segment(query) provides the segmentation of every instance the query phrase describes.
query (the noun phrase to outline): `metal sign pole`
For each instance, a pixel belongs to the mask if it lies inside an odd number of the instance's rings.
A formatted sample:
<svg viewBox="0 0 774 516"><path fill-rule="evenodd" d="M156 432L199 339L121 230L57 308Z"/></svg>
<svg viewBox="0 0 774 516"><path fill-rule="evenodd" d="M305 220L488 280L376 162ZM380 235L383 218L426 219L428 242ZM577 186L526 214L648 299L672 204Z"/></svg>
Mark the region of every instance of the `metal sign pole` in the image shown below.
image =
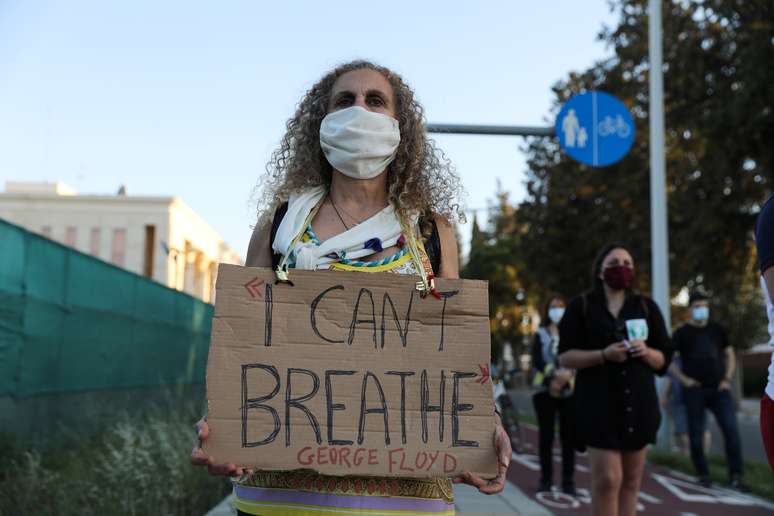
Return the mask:
<svg viewBox="0 0 774 516"><path fill-rule="evenodd" d="M649 0L649 77L650 97L649 101L650 157L650 178L652 269L652 296L664 315L667 328L671 330L671 310L670 303L666 189L664 139L663 69L662 62L662 31L661 0Z"/></svg>
<svg viewBox="0 0 774 516"><path fill-rule="evenodd" d="M450 124L428 123L426 127L428 133L465 134L496 135L523 136L554 136L554 127L548 127L518 126L494 125L460 124Z"/></svg>

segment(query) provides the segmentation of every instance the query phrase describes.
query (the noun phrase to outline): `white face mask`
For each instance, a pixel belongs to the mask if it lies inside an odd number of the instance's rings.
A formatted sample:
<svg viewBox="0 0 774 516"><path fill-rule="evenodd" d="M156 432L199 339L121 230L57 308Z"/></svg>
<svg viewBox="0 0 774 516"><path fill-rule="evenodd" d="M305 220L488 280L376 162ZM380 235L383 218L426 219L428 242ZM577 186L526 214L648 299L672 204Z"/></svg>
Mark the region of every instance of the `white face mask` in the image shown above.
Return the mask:
<svg viewBox="0 0 774 516"><path fill-rule="evenodd" d="M561 320L564 314L565 310L564 308L555 307L549 309L548 314L549 318L554 324L558 324Z"/></svg>
<svg viewBox="0 0 774 516"><path fill-rule="evenodd" d="M708 320L709 316L709 307L699 306L701 307L696 307L692 309L692 316L695 322L703 322Z"/></svg>
<svg viewBox="0 0 774 516"><path fill-rule="evenodd" d="M357 179L370 179L380 175L393 160L400 141L399 124L397 120L387 115L372 112L358 106L354 106L329 113L322 121L320 129L320 144L327 159L334 169L349 177Z"/></svg>

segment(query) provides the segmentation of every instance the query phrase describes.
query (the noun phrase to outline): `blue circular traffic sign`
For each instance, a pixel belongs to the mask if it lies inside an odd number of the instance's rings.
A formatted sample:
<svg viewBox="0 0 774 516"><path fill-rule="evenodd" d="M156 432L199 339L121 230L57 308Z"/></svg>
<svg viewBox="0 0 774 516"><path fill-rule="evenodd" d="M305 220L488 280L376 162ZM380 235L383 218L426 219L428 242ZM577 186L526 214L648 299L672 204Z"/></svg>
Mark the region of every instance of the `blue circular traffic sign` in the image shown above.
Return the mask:
<svg viewBox="0 0 774 516"><path fill-rule="evenodd" d="M571 97L562 107L556 119L555 130L563 151L577 161L595 167L603 167L617 162L627 154L634 140L635 128L632 117L625 105L617 98L604 92L592 91Z"/></svg>

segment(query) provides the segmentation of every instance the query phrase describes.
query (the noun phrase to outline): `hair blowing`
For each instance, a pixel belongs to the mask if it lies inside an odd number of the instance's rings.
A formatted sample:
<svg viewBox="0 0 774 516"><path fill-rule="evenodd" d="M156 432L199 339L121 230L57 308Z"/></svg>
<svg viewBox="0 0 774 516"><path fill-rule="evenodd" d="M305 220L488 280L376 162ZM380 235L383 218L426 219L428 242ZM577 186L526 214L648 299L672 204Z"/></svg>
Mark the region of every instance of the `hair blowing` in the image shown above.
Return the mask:
<svg viewBox="0 0 774 516"><path fill-rule="evenodd" d="M399 75L388 69L364 60L355 60L341 65L330 71L308 90L299 103L293 117L287 121L285 133L266 166L266 172L256 186L253 197L257 200L258 225L263 225L281 203L288 200L290 194L315 186L331 184L332 168L324 156L319 140L319 131L322 120L328 112L328 107L333 85L340 76L350 71L369 69L382 74L392 86L396 101L396 117L399 123L401 137L396 156L387 171L388 199L402 217L439 215L450 221L465 221L460 201L461 191L460 180L451 163L433 141L427 137L423 109L416 99L412 90Z"/></svg>

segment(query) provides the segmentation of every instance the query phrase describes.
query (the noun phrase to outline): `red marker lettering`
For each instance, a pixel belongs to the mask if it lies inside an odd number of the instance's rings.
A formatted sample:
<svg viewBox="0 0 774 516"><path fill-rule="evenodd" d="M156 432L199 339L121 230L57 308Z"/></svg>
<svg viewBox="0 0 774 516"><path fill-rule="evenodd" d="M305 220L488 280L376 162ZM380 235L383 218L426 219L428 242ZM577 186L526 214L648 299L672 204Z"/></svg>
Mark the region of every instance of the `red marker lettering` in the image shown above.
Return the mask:
<svg viewBox="0 0 774 516"><path fill-rule="evenodd" d="M420 470L425 468L426 465L428 460L428 456L426 452L418 452L415 457L415 463L416 469Z"/></svg>
<svg viewBox="0 0 774 516"><path fill-rule="evenodd" d="M427 471L430 471L435 463L440 453L440 451L436 451L435 453L428 453L429 459L430 457L430 462L427 468Z"/></svg>
<svg viewBox="0 0 774 516"><path fill-rule="evenodd" d="M307 446L303 448L298 452L297 459L298 463L302 465L308 465L312 464L314 455L312 454L305 455L305 458L302 459L302 456L312 448Z"/></svg>
<svg viewBox="0 0 774 516"><path fill-rule="evenodd" d="M358 448L355 452L354 457L354 465L359 467L362 463L364 459L363 455L365 454L366 450L362 448Z"/></svg>
<svg viewBox="0 0 774 516"><path fill-rule="evenodd" d="M405 465L405 459L406 457L405 452L401 457L401 461L400 470L402 471L406 471L413 472L414 470L413 468L407 467Z"/></svg>
<svg viewBox="0 0 774 516"><path fill-rule="evenodd" d="M450 473L455 471L457 465L457 461L454 456L444 452L444 473ZM449 460L453 461L451 465L449 465Z"/></svg>
<svg viewBox="0 0 774 516"><path fill-rule="evenodd" d="M330 460L331 464L336 465L338 462L338 451L336 448L332 447L330 449Z"/></svg>
<svg viewBox="0 0 774 516"><path fill-rule="evenodd" d="M339 453L339 460L342 465L346 464L347 468L351 468L351 465L349 461L348 457L351 451L349 448L342 448Z"/></svg>
<svg viewBox="0 0 774 516"><path fill-rule="evenodd" d="M319 447L317 451L317 464L319 465L328 464L327 455L323 455L323 451L327 450L329 448L325 447Z"/></svg>
<svg viewBox="0 0 774 516"><path fill-rule="evenodd" d="M388 453L389 472L393 472L393 464L397 465L397 460L393 460L393 454L399 453L403 453L404 449L403 448L399 448L399 449L390 450Z"/></svg>

